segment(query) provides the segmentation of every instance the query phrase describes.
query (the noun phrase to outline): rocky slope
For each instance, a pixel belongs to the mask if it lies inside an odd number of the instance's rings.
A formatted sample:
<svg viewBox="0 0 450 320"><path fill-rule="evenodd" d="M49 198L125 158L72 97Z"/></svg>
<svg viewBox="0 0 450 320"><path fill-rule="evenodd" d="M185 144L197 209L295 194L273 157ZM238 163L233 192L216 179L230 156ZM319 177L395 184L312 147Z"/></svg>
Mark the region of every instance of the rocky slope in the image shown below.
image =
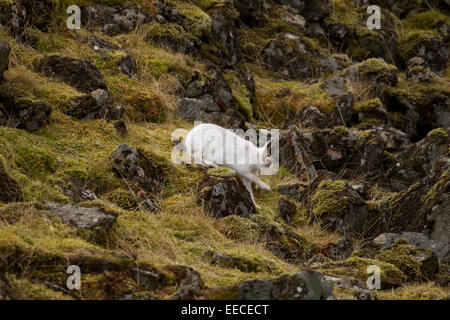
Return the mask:
<svg viewBox="0 0 450 320"><path fill-rule="evenodd" d="M366 27L368 1L316 0L187 0L81 1L81 30L69 30L66 26L68 0L0 0L0 299L436 299L448 299L450 272L450 63L450 3L446 1L369 1L382 9L381 30L371 30ZM239 178L231 170L209 170L172 164L172 132L178 128L191 129L196 119L232 128L280 128L280 169L276 175L263 177L273 191L256 190L255 194L261 209L255 209ZM80 290L67 290L68 265L78 265L82 273ZM366 284L370 264L381 268L381 290L369 291Z"/></svg>

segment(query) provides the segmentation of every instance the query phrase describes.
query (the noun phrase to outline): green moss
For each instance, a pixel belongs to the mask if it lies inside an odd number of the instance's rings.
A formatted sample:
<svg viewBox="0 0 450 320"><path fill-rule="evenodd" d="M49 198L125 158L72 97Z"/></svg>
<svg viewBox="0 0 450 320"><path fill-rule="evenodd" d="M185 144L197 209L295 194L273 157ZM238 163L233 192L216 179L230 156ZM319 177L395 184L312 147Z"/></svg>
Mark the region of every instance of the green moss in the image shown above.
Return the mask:
<svg viewBox="0 0 450 320"><path fill-rule="evenodd" d="M253 111L252 106L250 99L249 94L245 85L241 82L237 76L236 71L229 69L223 73L225 79L228 83L232 89L232 94L237 102L237 107L248 119L252 119L253 115Z"/></svg>
<svg viewBox="0 0 450 320"><path fill-rule="evenodd" d="M216 252L210 250L205 253L204 258L210 263L214 265L218 265L225 268L237 269L243 272L262 272L267 271L276 274L280 273L282 271L278 268L277 268L274 262L261 256L255 254L243 253L238 255L234 254L229 255Z"/></svg>
<svg viewBox="0 0 450 320"><path fill-rule="evenodd" d="M438 128L431 131L426 135L431 138L444 139L444 140L448 138L449 136L449 135L448 131L442 128Z"/></svg>
<svg viewBox="0 0 450 320"><path fill-rule="evenodd" d="M216 168L208 169L207 173L209 176L220 177L231 177L236 176L236 172L233 170L228 168L222 167L218 167L220 168Z"/></svg>
<svg viewBox="0 0 450 320"><path fill-rule="evenodd" d="M386 63L383 59L379 58L370 58L358 64L357 64L356 68L357 72L361 73L363 75L369 76L374 74L379 75L385 75L393 71L397 71L397 68L393 65Z"/></svg>
<svg viewBox="0 0 450 320"><path fill-rule="evenodd" d="M352 257L346 260L327 263L323 264L318 271L325 274L338 277L346 276L347 277L354 277L364 282L366 282L369 276L367 272L367 268L372 265L378 266L380 268L382 288L397 286L407 281L407 278L402 271L392 264L378 260L356 257Z"/></svg>
<svg viewBox="0 0 450 320"><path fill-rule="evenodd" d="M57 167L58 162L55 156L50 150L38 147L33 147L29 146L27 147L19 146L16 150L16 155L14 161L17 167L18 167L25 173L31 177L39 178L43 178L50 173L54 173Z"/></svg>
<svg viewBox="0 0 450 320"><path fill-rule="evenodd" d="M61 292L55 291L42 284L38 283L34 283L26 279L20 279L12 276L10 280L11 290L14 297L19 300L73 300L72 297Z"/></svg>
<svg viewBox="0 0 450 320"><path fill-rule="evenodd" d="M360 61L366 59L371 53L369 45L375 42L380 43L383 41L382 36L377 32L373 31L369 29L365 26L356 26L353 32L354 32L355 37L352 42L352 43L346 53L354 59Z"/></svg>
<svg viewBox="0 0 450 320"><path fill-rule="evenodd" d="M414 56L414 51L417 45L423 42L429 41L434 37L440 38L440 34L436 31L424 30L415 30L408 33L401 38L398 44L397 49L399 57L405 61L406 61Z"/></svg>
<svg viewBox="0 0 450 320"><path fill-rule="evenodd" d="M430 207L437 201L439 201L443 191L444 190L446 185L450 179L450 171L445 171L442 175L437 183L433 185L427 193L427 194L422 197L422 201L424 202L426 206Z"/></svg>
<svg viewBox="0 0 450 320"><path fill-rule="evenodd" d="M198 6L204 10L207 10L214 6L214 5L218 3L223 2L223 0L193 0L194 3Z"/></svg>
<svg viewBox="0 0 450 320"><path fill-rule="evenodd" d="M232 215L224 218L219 221L218 225L218 229L226 236L234 240L252 242L256 242L258 238L258 225L254 222L248 219Z"/></svg>
<svg viewBox="0 0 450 320"><path fill-rule="evenodd" d="M355 109L358 112L364 113L364 114L368 113L372 113L377 111L378 110L383 107L383 106L379 98L369 100L360 102L356 104Z"/></svg>
<svg viewBox="0 0 450 320"><path fill-rule="evenodd" d="M144 121L159 123L163 122L167 116L166 110L167 112L166 102L163 96L155 92L141 91L135 91L128 96L123 97L124 101L137 111L138 111L142 118L141 120Z"/></svg>
<svg viewBox="0 0 450 320"><path fill-rule="evenodd" d="M444 288L437 287L434 282L428 282L426 283L417 283L405 285L399 288L392 290L387 290L377 291L377 295L380 300L447 300L449 296L448 289Z"/></svg>
<svg viewBox="0 0 450 320"><path fill-rule="evenodd" d="M288 117L292 117L301 113L304 107L312 105L316 106L320 111L326 114L330 114L335 109L335 101L317 84L309 85L302 82L297 82L293 81L287 82L271 81L259 77L255 77L256 87L256 93L255 102L253 107L254 113L254 117L260 120L265 121L270 125L279 125Z"/></svg>
<svg viewBox="0 0 450 320"><path fill-rule="evenodd" d="M208 14L204 12L201 8L191 4L179 1L176 1L176 7L179 12L186 17L186 21L184 23L185 29L190 33L199 38L209 36L211 33L211 19Z"/></svg>
<svg viewBox="0 0 450 320"><path fill-rule="evenodd" d="M346 213L348 209L346 199L345 197L341 197L340 195L345 189L346 182L340 180L325 180L320 183L317 190L312 199L312 211L315 216L330 215L328 214L337 215L341 215Z"/></svg>
<svg viewBox="0 0 450 320"><path fill-rule="evenodd" d="M135 210L139 208L140 204L137 195L133 192L129 190L126 190L122 188L118 188L104 195L103 198L114 204L119 207L126 210Z"/></svg>
<svg viewBox="0 0 450 320"><path fill-rule="evenodd" d="M406 240L406 244L403 242L398 242L393 246L384 250L380 253L375 256L375 259L389 263L395 266L400 270L411 280L418 280L421 276L420 263L416 261L413 257L416 253L417 250L412 246L408 244Z"/></svg>
<svg viewBox="0 0 450 320"><path fill-rule="evenodd" d="M174 49L178 51L183 51L190 47L192 43L198 42L195 36L188 32L179 24L171 23L160 24L156 22L151 22L140 27L137 31L138 33L143 34L146 40L160 45Z"/></svg>
<svg viewBox="0 0 450 320"><path fill-rule="evenodd" d="M403 22L408 29L428 30L433 29L442 24L448 23L450 22L450 18L446 15L438 10L428 10L430 11L425 11L412 16Z"/></svg>

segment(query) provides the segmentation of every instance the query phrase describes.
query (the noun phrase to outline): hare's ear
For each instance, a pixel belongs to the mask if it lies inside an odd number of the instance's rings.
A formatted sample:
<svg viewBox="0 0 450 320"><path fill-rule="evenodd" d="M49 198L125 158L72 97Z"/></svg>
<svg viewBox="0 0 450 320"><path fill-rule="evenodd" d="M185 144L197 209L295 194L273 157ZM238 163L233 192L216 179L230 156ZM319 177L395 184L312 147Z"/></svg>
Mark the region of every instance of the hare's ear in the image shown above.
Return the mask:
<svg viewBox="0 0 450 320"><path fill-rule="evenodd" d="M270 155L271 146L272 144L272 140L269 140L261 149L263 154L266 155Z"/></svg>

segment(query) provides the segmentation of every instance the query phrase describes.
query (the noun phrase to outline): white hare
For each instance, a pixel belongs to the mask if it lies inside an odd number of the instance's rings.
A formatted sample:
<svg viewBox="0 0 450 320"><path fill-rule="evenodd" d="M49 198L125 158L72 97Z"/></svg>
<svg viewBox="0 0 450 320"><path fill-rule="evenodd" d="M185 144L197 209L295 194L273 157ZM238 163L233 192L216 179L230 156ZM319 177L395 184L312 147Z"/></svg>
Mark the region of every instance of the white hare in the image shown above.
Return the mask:
<svg viewBox="0 0 450 320"><path fill-rule="evenodd" d="M192 129L187 135L183 144L183 158L205 167L216 167L220 166L230 168L236 171L242 178L243 183L249 192L252 200L256 208L261 209L255 202L252 187L252 182L267 190L272 189L258 177L263 167L269 168L272 163L272 158L269 151L270 141L260 148L256 147L253 143L237 135L232 131L213 124L201 124Z"/></svg>

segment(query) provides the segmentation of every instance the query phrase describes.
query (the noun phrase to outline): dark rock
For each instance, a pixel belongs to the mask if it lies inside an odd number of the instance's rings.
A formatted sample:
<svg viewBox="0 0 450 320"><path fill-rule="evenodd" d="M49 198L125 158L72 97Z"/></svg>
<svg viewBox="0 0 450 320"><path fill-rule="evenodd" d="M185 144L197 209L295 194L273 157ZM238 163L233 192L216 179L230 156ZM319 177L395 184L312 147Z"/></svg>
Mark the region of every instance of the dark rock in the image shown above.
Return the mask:
<svg viewBox="0 0 450 320"><path fill-rule="evenodd" d="M8 70L9 59L9 55L11 51L11 47L10 46L7 42L3 41L1 41L0 44L0 83L3 79L3 74L5 70Z"/></svg>
<svg viewBox="0 0 450 320"><path fill-rule="evenodd" d="M43 102L31 102L25 101L4 100L0 93L0 125L21 129L31 132L35 132L44 127L49 123L52 110L50 106Z"/></svg>
<svg viewBox="0 0 450 320"><path fill-rule="evenodd" d="M407 190L394 194L385 201L381 203L381 214L378 225L383 232L389 232L398 233L404 231L425 233L424 234L436 242L436 249L438 255L445 264L450 260L449 240L450 212L449 208L450 190L450 177L449 172L450 156L448 147L445 152L434 166L433 170L422 179L410 186Z"/></svg>
<svg viewBox="0 0 450 320"><path fill-rule="evenodd" d="M1 5L0 8L0 23L8 28L12 35L17 38L22 40L26 36L24 31L26 27L33 27L41 31L47 31L52 20L53 9L54 5L51 1L45 0L41 0L37 1L33 0L15 0Z"/></svg>
<svg viewBox="0 0 450 320"><path fill-rule="evenodd" d="M291 201L284 197L281 197L279 202L278 211L278 215L288 223L290 223L295 215L297 211L297 207L295 203Z"/></svg>
<svg viewBox="0 0 450 320"><path fill-rule="evenodd" d="M317 176L317 172L312 160L304 146L306 145L303 136L298 128L294 127L287 132L281 135L280 140L280 164L300 176L302 181L310 182Z"/></svg>
<svg viewBox="0 0 450 320"><path fill-rule="evenodd" d="M365 200L352 187L342 180L322 180L319 185L311 200L311 209L312 218L320 220L323 227L327 229L340 232L347 235L363 234L366 229L366 225L370 213Z"/></svg>
<svg viewBox="0 0 450 320"><path fill-rule="evenodd" d="M318 76L325 76L334 75L343 71L343 66L336 59L332 58L323 58L319 59L317 70Z"/></svg>
<svg viewBox="0 0 450 320"><path fill-rule="evenodd" d="M135 282L140 286L144 288L149 291L152 290L157 290L164 286L168 282L165 276L159 272L152 270L136 268L132 268L132 276Z"/></svg>
<svg viewBox="0 0 450 320"><path fill-rule="evenodd" d="M239 14L235 11L230 2L225 4L215 5L209 12L212 22L212 36L215 43L221 43L220 52L225 60L232 65L235 65L241 58L241 47L238 38L236 20Z"/></svg>
<svg viewBox="0 0 450 320"><path fill-rule="evenodd" d="M103 89L108 90L102 75L90 61L79 60L67 57L64 57L56 55L51 55L33 61L33 66L36 71L44 73L47 76L57 78L85 93L89 93L97 89Z"/></svg>
<svg viewBox="0 0 450 320"><path fill-rule="evenodd" d="M92 36L85 37L80 40L84 43L86 43L95 51L103 51L120 50L120 47L112 43L100 38L90 35Z"/></svg>
<svg viewBox="0 0 450 320"><path fill-rule="evenodd" d="M206 84L204 81L200 80L197 79L189 83L186 88L185 93L185 97L190 98L196 98L204 94L206 89Z"/></svg>
<svg viewBox="0 0 450 320"><path fill-rule="evenodd" d="M320 129L329 127L330 125L330 121L326 115L325 115L321 112L316 107L312 106L308 106L303 109L300 115L300 117L299 121L302 127L307 128L320 128Z"/></svg>
<svg viewBox="0 0 450 320"><path fill-rule="evenodd" d="M314 72L312 67L319 54L313 50L309 49L307 44L303 43L298 36L291 34L278 34L277 39L269 42L263 50L263 58L265 63L271 71L278 72L293 79L305 79L313 76Z"/></svg>
<svg viewBox="0 0 450 320"><path fill-rule="evenodd" d="M300 198L302 190L302 184L296 183L297 184L283 185L279 186L278 188L278 192L283 195L287 197L298 201Z"/></svg>
<svg viewBox="0 0 450 320"><path fill-rule="evenodd" d="M104 105L100 105L94 97L94 96L90 94L85 94L87 95L78 96L70 99L66 108L62 110L66 114L79 120L84 119L97 119L102 118L106 115L108 107Z"/></svg>
<svg viewBox="0 0 450 320"><path fill-rule="evenodd" d="M409 135L412 141L418 141L422 139L432 130L441 127L446 128L450 127L450 94L439 85L432 83L422 84L412 82L410 89L411 93L394 88L387 88L384 93L387 107L391 112L395 112L399 119L396 122L396 127L405 132Z"/></svg>
<svg viewBox="0 0 450 320"><path fill-rule="evenodd" d="M408 61L408 64L406 72L406 77L408 81L427 82L431 82L437 79L436 76L430 69L423 58L418 57L414 57Z"/></svg>
<svg viewBox="0 0 450 320"><path fill-rule="evenodd" d="M159 15L163 17L165 23L167 21L169 22L178 24L182 25L185 21L186 17L181 14L178 10L170 6L162 1L155 1L155 5L158 10Z"/></svg>
<svg viewBox="0 0 450 320"><path fill-rule="evenodd" d="M183 119L194 122L199 121L206 123L214 123L229 128L243 128L245 123L245 117L240 112L229 107L224 111L219 107L210 95L205 95L199 99L184 98L180 100L176 110L179 116Z"/></svg>
<svg viewBox="0 0 450 320"><path fill-rule="evenodd" d="M301 180L309 183L315 179L317 169L323 169L342 173L346 177L350 177L354 174L364 174L368 176L381 176L391 165L391 160L385 152L387 150L396 151L406 146L409 142L405 134L388 126L368 126L364 131L352 128L338 127L331 129L318 129L312 128L303 132L294 126L286 132L282 131L280 137L280 164L300 175Z"/></svg>
<svg viewBox="0 0 450 320"><path fill-rule="evenodd" d="M446 69L450 55L450 50L449 45L432 33L421 33L423 32L413 34L407 38L401 43L399 45L400 56L403 60L403 65L406 65L407 61L414 57L420 57L424 59L432 71L441 72Z"/></svg>
<svg viewBox="0 0 450 320"><path fill-rule="evenodd" d="M107 111L106 118L109 120L119 120L123 118L125 114L126 111L124 107L120 106L110 106Z"/></svg>
<svg viewBox="0 0 450 320"><path fill-rule="evenodd" d="M46 203L46 208L57 216L62 219L63 223L70 224L79 228L88 229L90 230L97 229L107 230L111 228L116 219L115 216L107 212L101 208L93 208L70 205L70 204L65 205L61 205L54 203Z"/></svg>
<svg viewBox="0 0 450 320"><path fill-rule="evenodd" d="M86 201L92 201L98 199L95 193L86 187L86 185L79 180L75 178L69 178L59 184L61 190L63 194L67 196L71 201L71 202L76 203Z"/></svg>
<svg viewBox="0 0 450 320"><path fill-rule="evenodd" d="M337 242L330 244L330 257L334 260L344 260L350 257L353 250L354 243L352 239L347 236L345 236L340 238Z"/></svg>
<svg viewBox="0 0 450 320"><path fill-rule="evenodd" d="M22 201L23 197L22 190L18 182L9 176L6 171L1 157L0 159L0 202L8 203L13 202Z"/></svg>
<svg viewBox="0 0 450 320"><path fill-rule="evenodd" d="M232 287L216 289L212 289L207 295L207 297L222 296L224 295L232 297L238 300L330 300L334 299L333 290L334 284L330 281L326 280L321 273L313 271L302 271L291 275L286 275L279 278L273 279L254 280L240 283Z"/></svg>
<svg viewBox="0 0 450 320"><path fill-rule="evenodd" d="M117 131L120 135L125 136L127 135L127 128L126 124L124 120L121 120L114 122L114 126Z"/></svg>
<svg viewBox="0 0 450 320"><path fill-rule="evenodd" d="M208 170L208 175L200 185L199 189L198 200L199 203L204 205L205 209L217 218L222 218L231 215L237 215L243 217L248 217L253 214L256 214L256 209L246 188L234 171L221 168Z"/></svg>
<svg viewBox="0 0 450 320"><path fill-rule="evenodd" d="M211 87L208 91L208 93L212 98L212 99L217 105L223 107L221 108L228 107L234 105L235 101L232 94L232 90L230 86L225 79L221 72L215 72L213 83Z"/></svg>
<svg viewBox="0 0 450 320"><path fill-rule="evenodd" d="M126 144L122 144L113 154L111 158L114 172L120 177L127 178L139 184L141 188L148 192L156 191L161 185L159 181L165 174L160 170L164 170L164 169L156 167L146 155ZM155 161L157 159L151 159Z"/></svg>
<svg viewBox="0 0 450 320"><path fill-rule="evenodd" d="M139 25L143 24L149 21L149 18L146 13L142 11L138 8L133 6L125 7L116 7L98 4L99 5L90 6L82 9L82 25L91 30L97 29L110 36L113 36L118 34L127 33L135 29Z"/></svg>
<svg viewBox="0 0 450 320"><path fill-rule="evenodd" d="M351 120L354 113L354 99L353 95L349 94L348 94L341 96L337 104L337 108L334 109L331 118L335 124L340 125L346 126L350 125Z"/></svg>
<svg viewBox="0 0 450 320"><path fill-rule="evenodd" d="M263 0L234 0L233 2L234 6L239 13L239 18L247 25L251 27L262 26L266 20L265 14L267 13L265 9L266 9L265 4L267 3Z"/></svg>
<svg viewBox="0 0 450 320"><path fill-rule="evenodd" d="M135 60L129 55L128 55L121 59L119 63L119 67L120 71L128 76L133 79L137 79L137 65Z"/></svg>
<svg viewBox="0 0 450 320"><path fill-rule="evenodd" d="M196 298L199 292L205 288L205 285L199 273L193 269L189 267L183 266L170 266L166 269L175 276L175 280L179 289L178 292L173 295L169 300L192 300Z"/></svg>
<svg viewBox="0 0 450 320"><path fill-rule="evenodd" d="M428 134L424 139L395 154L392 159L392 164L387 173L389 184L392 190L397 191L402 191L408 188L415 182L423 178L431 172L440 159L448 149L450 143L449 130L441 129L435 129Z"/></svg>
<svg viewBox="0 0 450 320"><path fill-rule="evenodd" d="M336 23L328 26L328 32L331 38L335 43L339 43L343 41L349 33L350 30L348 26L342 23Z"/></svg>
<svg viewBox="0 0 450 320"><path fill-rule="evenodd" d="M323 20L325 18L332 12L330 7L329 4L329 0L305 0L305 5L304 12L302 12L307 21L319 22Z"/></svg>

